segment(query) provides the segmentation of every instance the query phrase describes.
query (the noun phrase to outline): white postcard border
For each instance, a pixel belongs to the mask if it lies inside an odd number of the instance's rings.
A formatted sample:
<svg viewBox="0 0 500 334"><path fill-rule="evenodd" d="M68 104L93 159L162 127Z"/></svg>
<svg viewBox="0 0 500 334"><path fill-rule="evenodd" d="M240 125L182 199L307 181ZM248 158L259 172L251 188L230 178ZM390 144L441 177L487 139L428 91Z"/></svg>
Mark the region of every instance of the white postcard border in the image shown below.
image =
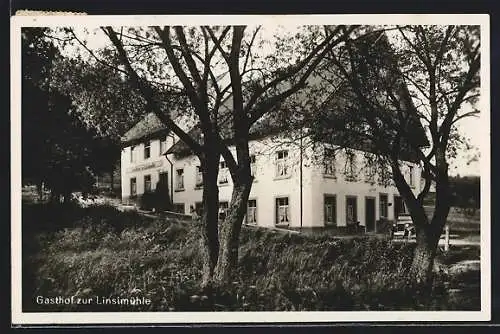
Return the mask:
<svg viewBox="0 0 500 334"><path fill-rule="evenodd" d="M18 325L85 324L102 324L187 323L268 323L367 322L440 322L487 321L491 319L491 279L490 230L491 217L490 194L490 22L488 14L406 14L398 15L365 14L361 15L178 15L104 16L92 15L12 16L11 21L11 216L11 233L12 323ZM22 312L22 275L21 200L21 27L52 27L61 26L96 27L106 25L119 25L132 26L166 24L192 25L269 24L273 25L342 24L438 24L481 25L481 79L480 118L484 133L480 143L481 202L481 311L392 311L388 312L368 311L330 312L124 312L58 312L42 313Z"/></svg>

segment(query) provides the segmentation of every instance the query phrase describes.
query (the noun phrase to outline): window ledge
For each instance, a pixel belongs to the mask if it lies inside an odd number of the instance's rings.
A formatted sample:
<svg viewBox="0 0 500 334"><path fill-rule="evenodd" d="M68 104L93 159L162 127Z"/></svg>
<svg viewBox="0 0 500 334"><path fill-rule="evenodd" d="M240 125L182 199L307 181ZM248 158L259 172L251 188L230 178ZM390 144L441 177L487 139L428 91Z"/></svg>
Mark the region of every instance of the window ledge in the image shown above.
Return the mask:
<svg viewBox="0 0 500 334"><path fill-rule="evenodd" d="M282 180L291 178L291 175L288 175L284 176L275 176L273 180Z"/></svg>
<svg viewBox="0 0 500 334"><path fill-rule="evenodd" d="M329 174L327 174L323 173L323 177L326 178L331 179L335 179L336 181L337 177L337 176Z"/></svg>
<svg viewBox="0 0 500 334"><path fill-rule="evenodd" d="M219 181L218 186L220 187L224 187L229 186L229 182L220 183ZM200 187L202 187L201 185Z"/></svg>
<svg viewBox="0 0 500 334"><path fill-rule="evenodd" d="M280 224L275 224L275 227L289 227L290 223L278 223Z"/></svg>
<svg viewBox="0 0 500 334"><path fill-rule="evenodd" d="M203 187L203 185L195 185L194 189L197 190L204 188Z"/></svg>
<svg viewBox="0 0 500 334"><path fill-rule="evenodd" d="M177 192L181 192L186 190L183 188L178 188L173 191Z"/></svg>

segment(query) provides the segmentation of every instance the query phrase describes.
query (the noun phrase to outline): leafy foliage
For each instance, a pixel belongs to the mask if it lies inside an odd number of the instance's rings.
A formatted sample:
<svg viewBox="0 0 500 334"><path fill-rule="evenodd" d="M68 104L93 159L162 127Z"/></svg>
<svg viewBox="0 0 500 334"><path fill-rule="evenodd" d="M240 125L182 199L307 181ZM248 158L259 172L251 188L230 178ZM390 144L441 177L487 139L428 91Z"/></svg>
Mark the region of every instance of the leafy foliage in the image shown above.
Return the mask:
<svg viewBox="0 0 500 334"><path fill-rule="evenodd" d="M104 171L109 171L109 166L114 164L119 153L114 142L100 138L96 132L88 128L75 114L75 109L71 97L60 91L54 83L58 69L54 64L55 59L59 57L59 53L52 43L46 39L46 29L38 28L24 28L23 32L22 45L23 84L22 89L22 153L23 181L38 184L42 182L51 190L53 196L64 195L67 200L70 193L75 190L90 191L94 181L94 174Z"/></svg>
<svg viewBox="0 0 500 334"><path fill-rule="evenodd" d="M406 277L413 250L411 245L392 244L384 239L361 237L339 239L327 234L284 234L261 229L243 229L241 235L240 265L233 281L214 291L201 289L199 283L201 272L199 230L194 222L167 221L139 216L135 213L119 213L114 208L94 208L76 210L62 218L66 224L50 231L23 229L32 234L25 239L26 251L23 262L25 266L25 292L24 310L39 310L40 305L33 303L32 294L50 296L62 295L67 296L92 297L97 295L113 297L135 296L149 298L153 304L130 307L125 305L43 305L44 309L52 306L54 310L77 311L264 311L361 310L417 310L478 309L479 289L470 292L471 299L454 300L445 290L446 285L461 283L447 276L445 271L436 272L434 287L430 294L408 284ZM26 207L26 212L36 211L26 217L25 226L33 225L42 207ZM464 254L453 253L446 256L442 261L449 263L463 258Z"/></svg>
<svg viewBox="0 0 500 334"><path fill-rule="evenodd" d="M470 148L469 142L458 133L456 123L465 118L478 115L479 111L475 108L479 98L480 74L480 39L478 26L407 26L385 27L357 38L349 38L343 46L329 52L323 67L325 73L329 76L338 98L327 101L319 107L312 117L311 128L316 141L347 147L352 147L376 153L378 157L373 163L390 166L394 183L403 197L416 226L419 246L415 251L423 253L422 257L415 256L412 268L417 280L426 280L432 267L433 254L450 209L452 192L449 177L449 161L456 158L460 147ZM417 161L423 169L422 174L425 183L418 193L414 193L404 176L405 161ZM436 186L435 212L430 220L426 215L423 204L433 182ZM426 240L433 240L429 245Z"/></svg>
<svg viewBox="0 0 500 334"><path fill-rule="evenodd" d="M452 197L453 205L458 207L462 209L466 214L473 215L480 207L480 177L475 177L473 176L469 177L465 176L465 177L456 176L450 178L450 185Z"/></svg>

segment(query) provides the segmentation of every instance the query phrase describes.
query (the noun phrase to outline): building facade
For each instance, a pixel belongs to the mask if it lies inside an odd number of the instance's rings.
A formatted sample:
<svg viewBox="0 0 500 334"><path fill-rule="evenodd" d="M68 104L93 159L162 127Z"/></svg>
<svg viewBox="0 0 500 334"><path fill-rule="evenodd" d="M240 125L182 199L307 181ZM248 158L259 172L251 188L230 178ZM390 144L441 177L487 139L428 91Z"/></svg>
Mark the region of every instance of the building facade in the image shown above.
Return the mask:
<svg viewBox="0 0 500 334"><path fill-rule="evenodd" d="M245 223L266 227L311 228L332 227L342 227L359 222L359 226L364 226L367 232L376 231L378 219L394 220L406 208L396 188L381 171L367 167L364 162L368 153L357 150L341 151L336 152L325 148L320 152L310 147L301 146L297 143L287 143L278 133L254 139L250 142L251 164L254 180L249 198ZM123 203L134 203L143 193L154 191L157 186L161 184L168 187L174 210L180 213L190 214L193 209L201 209L203 184L199 160L195 155L176 153L177 138L164 131L141 126L142 131L132 131L135 136L126 135L123 144L121 160L122 192ZM229 205L232 189L232 181L225 162L221 159L218 179L220 209L221 215ZM405 177L416 194L421 190L420 169L417 163L403 162Z"/></svg>

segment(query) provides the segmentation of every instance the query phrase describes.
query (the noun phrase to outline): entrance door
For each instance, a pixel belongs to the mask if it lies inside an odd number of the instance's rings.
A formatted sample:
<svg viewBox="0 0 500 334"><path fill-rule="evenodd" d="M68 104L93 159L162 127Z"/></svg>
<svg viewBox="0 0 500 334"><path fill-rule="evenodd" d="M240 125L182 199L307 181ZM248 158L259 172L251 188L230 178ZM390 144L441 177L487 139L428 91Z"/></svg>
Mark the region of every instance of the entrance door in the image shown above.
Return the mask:
<svg viewBox="0 0 500 334"><path fill-rule="evenodd" d="M160 194L161 198L159 201L158 205L160 210L166 210L171 209L171 204L172 199L170 197L168 179L168 173L166 172L161 172L159 175L159 179L156 190L157 194Z"/></svg>
<svg viewBox="0 0 500 334"><path fill-rule="evenodd" d="M159 184L163 189L167 189L168 191L168 172L161 172L159 175Z"/></svg>
<svg viewBox="0 0 500 334"><path fill-rule="evenodd" d="M365 200L365 220L366 232L374 232L376 231L375 212L375 198L370 197L366 197Z"/></svg>
<svg viewBox="0 0 500 334"><path fill-rule="evenodd" d="M401 196L394 196L394 218L396 221L400 214L405 213L405 208L403 200Z"/></svg>

